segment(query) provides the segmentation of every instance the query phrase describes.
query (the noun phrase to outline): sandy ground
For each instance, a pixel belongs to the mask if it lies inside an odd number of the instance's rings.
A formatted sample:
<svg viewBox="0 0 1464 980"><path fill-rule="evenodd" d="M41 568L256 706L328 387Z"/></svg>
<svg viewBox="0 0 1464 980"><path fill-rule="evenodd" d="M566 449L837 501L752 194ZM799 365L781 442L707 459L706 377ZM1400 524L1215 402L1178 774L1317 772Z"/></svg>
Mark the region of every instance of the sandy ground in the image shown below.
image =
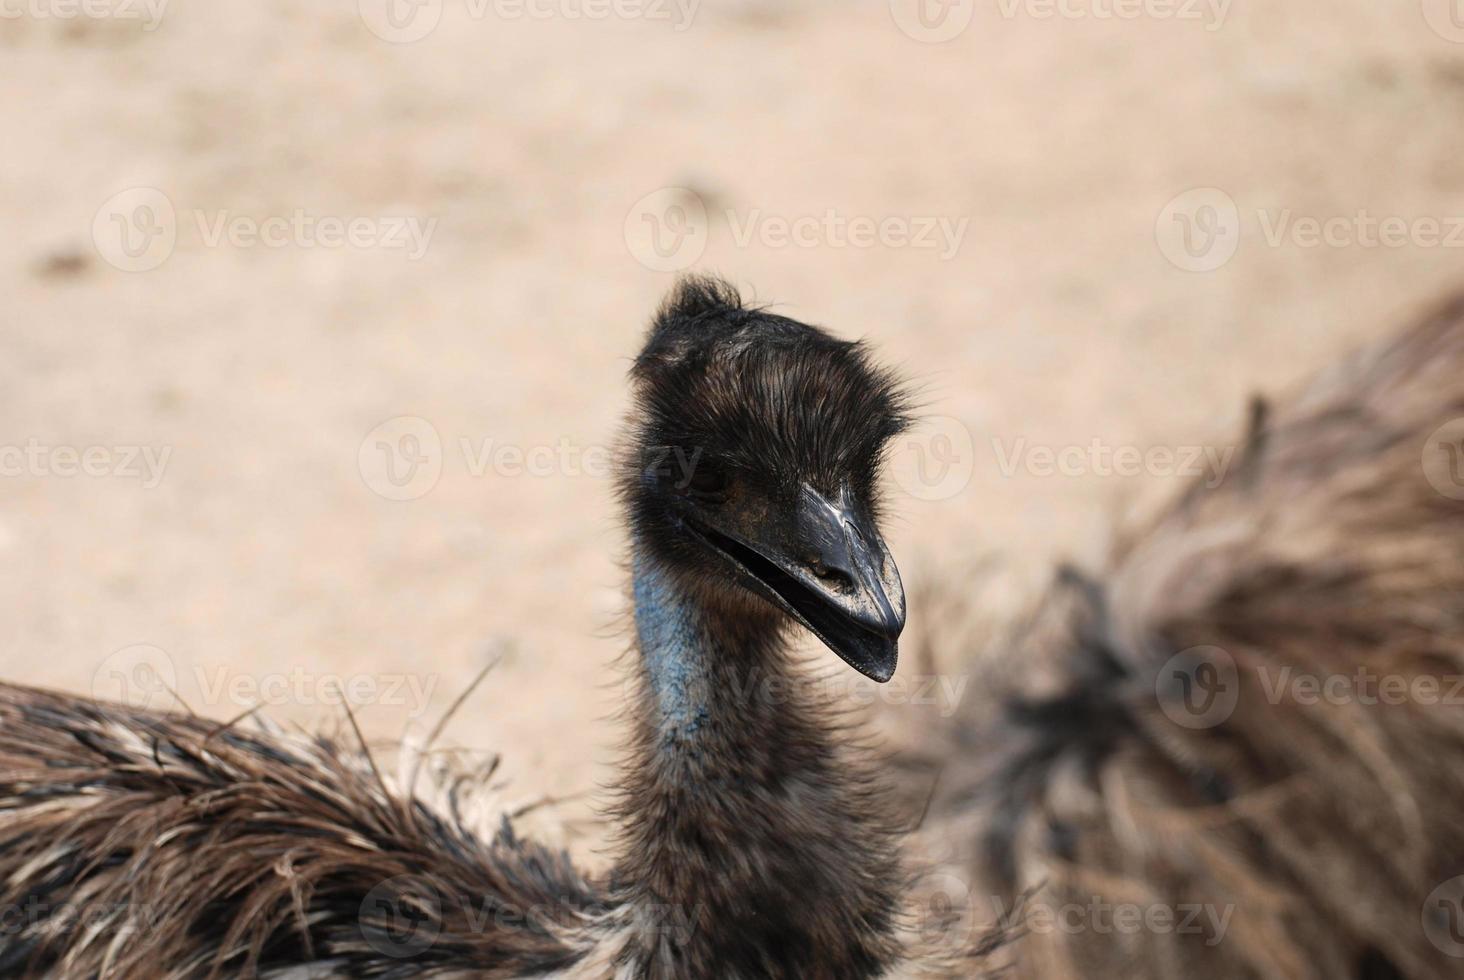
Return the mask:
<svg viewBox="0 0 1464 980"><path fill-rule="evenodd" d="M1287 386L1457 282L1464 232L1428 234L1464 213L1464 29L1447 18L1450 0L1238 0L1221 15L1152 0L1136 19L1097 17L1113 5L1074 0L1049 19L1040 0L932 5L923 28L903 1L710 3L576 19L577 0L544 2L547 18L514 17L514 4L425 0L431 34L400 44L426 22L384 20L383 0L178 2L156 21L66 16L69 0L3 0L0 51L4 106L0 255L0 669L7 678L163 705L169 686L198 711L225 719L261 699L282 719L334 724L336 684L347 686L366 732L384 740L436 717L496 650L504 660L450 727L445 742L498 749L521 796L590 794L610 774L621 649L620 532L599 459L626 404L622 376L648 314L681 265L720 272L784 311L869 340L922 384L932 422L896 458L894 547L912 587L981 556L999 563L1002 587L972 585L973 602L1007 609L1038 584L1055 556L1096 561L1126 500L1179 480L1160 460L1140 479L1106 475L1089 459L1052 476L1031 449L1172 450L1234 440L1248 392ZM562 807L560 833L581 852L600 840L589 797ZM1358 217L1405 222L1404 241L1384 245L1356 226ZM1305 220L1343 218L1329 241L1308 247ZM330 226L356 221L353 244L337 245Z"/></svg>

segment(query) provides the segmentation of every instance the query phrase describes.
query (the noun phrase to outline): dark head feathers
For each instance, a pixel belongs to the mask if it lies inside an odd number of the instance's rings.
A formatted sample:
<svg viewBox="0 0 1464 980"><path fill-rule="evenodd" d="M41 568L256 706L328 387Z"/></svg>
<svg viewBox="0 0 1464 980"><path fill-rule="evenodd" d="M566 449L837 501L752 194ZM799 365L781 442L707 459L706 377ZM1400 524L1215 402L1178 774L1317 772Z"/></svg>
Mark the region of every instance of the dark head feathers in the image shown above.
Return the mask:
<svg viewBox="0 0 1464 980"><path fill-rule="evenodd" d="M909 398L893 374L873 364L863 343L838 339L822 329L744 303L735 288L723 280L693 276L679 282L655 315L646 343L632 369L638 401L642 450L676 448L775 484L790 485L800 480L827 491L844 482L870 494L884 445L909 425Z"/></svg>

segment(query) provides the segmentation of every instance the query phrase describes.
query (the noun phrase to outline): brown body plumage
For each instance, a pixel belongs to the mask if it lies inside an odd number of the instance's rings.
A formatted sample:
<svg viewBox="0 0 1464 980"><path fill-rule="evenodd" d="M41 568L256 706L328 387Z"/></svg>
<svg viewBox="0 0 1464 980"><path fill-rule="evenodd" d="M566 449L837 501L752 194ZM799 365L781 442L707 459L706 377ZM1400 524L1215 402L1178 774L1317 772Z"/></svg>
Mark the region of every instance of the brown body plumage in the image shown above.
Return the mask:
<svg viewBox="0 0 1464 980"><path fill-rule="evenodd" d="M1424 898L1464 866L1459 707L1307 707L1263 697L1261 668L1419 675L1454 670L1464 648L1463 504L1437 492L1419 467L1426 437L1464 411L1464 304L1452 305L1395 342L1332 373L1285 406L1257 411L1244 457L1215 489L1195 488L1124 546L1103 575L1065 573L1011 650L1031 675L952 721L931 754L942 774L923 835L957 851L945 873L909 891L896 827L855 726L838 716L786 643L797 622L877 680L892 669L904 598L878 535L874 475L883 442L903 424L899 393L857 347L742 305L721 285L692 281L662 311L636 368L637 408L621 483L631 527L637 648L613 871L596 879L516 835L506 819L486 829L469 815L476 781L434 771L430 804L379 772L357 745L135 710L17 687L0 687L0 902L11 914L0 937L0 973L68 976L230 976L294 971L360 976L781 977L974 976L1006 933L986 923L1030 895L1032 908L1091 903L1231 909L1223 938L1203 931L1032 928L1008 950L1025 976L1444 977L1455 964L1424 936ZM1203 668L1234 684L1234 710L1184 725L1185 685ZM953 909L911 906L954 877L970 884Z"/></svg>
<svg viewBox="0 0 1464 980"><path fill-rule="evenodd" d="M1448 903L1464 893L1445 884L1464 872L1464 629L1464 487L1464 471L1430 435L1464 415L1464 297L1443 305L1400 336L1337 367L1274 408L1257 401L1241 457L1215 488L1197 485L1120 546L1108 570L1092 577L1065 570L1033 619L1018 631L993 675L1012 679L956 720L936 756L944 769L929 832L960 850L952 865L978 904L1001 906L1036 888L1029 910L1045 914L1012 949L1021 975L1034 977L1439 978L1464 973L1464 941L1450 947ZM1124 930L1096 919L1120 905L1157 918Z"/></svg>

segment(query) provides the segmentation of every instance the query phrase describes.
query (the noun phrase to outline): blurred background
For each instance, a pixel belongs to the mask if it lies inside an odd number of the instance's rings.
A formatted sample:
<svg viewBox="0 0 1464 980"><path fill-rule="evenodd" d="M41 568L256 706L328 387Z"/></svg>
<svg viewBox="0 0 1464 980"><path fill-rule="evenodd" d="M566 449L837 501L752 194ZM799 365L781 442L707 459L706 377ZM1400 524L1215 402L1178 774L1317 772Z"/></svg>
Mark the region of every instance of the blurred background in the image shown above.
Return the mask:
<svg viewBox="0 0 1464 980"><path fill-rule="evenodd" d="M1095 564L1125 519L1234 451L1251 392L1284 390L1455 285L1464 248L1464 4L1450 0L1146 0L218 0L0 0L5 145L0 173L0 670L7 679L230 718L261 702L271 716L315 728L340 724L342 689L368 737L386 742L429 727L488 661L502 660L450 725L442 743L499 751L516 795L564 797L555 832L584 855L601 841L592 797L612 763L624 636L620 533L605 464L626 399L623 375L654 305L682 270L716 271L780 311L869 342L920 385L928 418L893 458L891 542L917 604L920 582L971 574L971 604L997 616L1019 609L1060 557Z"/></svg>

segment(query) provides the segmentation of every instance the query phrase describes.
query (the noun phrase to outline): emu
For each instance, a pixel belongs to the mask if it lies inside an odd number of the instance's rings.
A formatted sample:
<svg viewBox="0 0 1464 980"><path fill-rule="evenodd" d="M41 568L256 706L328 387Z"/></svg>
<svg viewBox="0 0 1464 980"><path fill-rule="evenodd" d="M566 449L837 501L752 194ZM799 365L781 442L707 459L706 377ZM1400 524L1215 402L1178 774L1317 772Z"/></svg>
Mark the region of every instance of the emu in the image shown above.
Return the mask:
<svg viewBox="0 0 1464 980"><path fill-rule="evenodd" d="M1363 670L1412 678L1464 673L1464 503L1464 484L1437 435L1464 414L1464 298L1278 405L1256 401L1242 459L1215 487L1201 482L1125 540L1099 574L1064 569L1034 613L1000 640L996 669L979 668L978 697L901 761L930 798L918 836L907 838L856 722L838 715L788 642L809 631L861 674L882 681L894 672L906 609L900 579L879 532L878 466L885 443L908 423L909 399L861 346L743 304L728 286L694 278L667 299L631 372L635 395L619 487L629 529L637 682L614 813L618 830L612 871L595 877L519 835L507 817L485 835L470 816L482 774L434 770L424 799L413 766L392 786L367 752L338 742L0 685L0 908L21 910L0 935L0 973L62 976L427 975L700 978L966 977L1003 968L1034 977L1435 978L1454 975L1447 910L1428 901L1464 869L1464 717L1453 703L1307 705L1278 679L1283 668L1329 677ZM1190 904L1230 910L1227 930L1036 928L1021 907L1094 901L1182 912ZM940 879L961 884L951 919L933 915L910 869L933 863ZM1229 709L1184 724L1202 668L1219 676Z"/></svg>
<svg viewBox="0 0 1464 980"><path fill-rule="evenodd" d="M618 485L629 529L637 682L617 800L618 855L608 876L589 878L559 854L519 838L507 818L488 840L474 833L465 814L472 777L448 778L435 808L413 795L415 775L391 789L369 755L329 740L250 731L184 714L149 713L15 686L0 687L0 906L27 910L0 943L0 973L142 977L265 975L308 966L329 975L400 977L430 975L688 978L864 978L884 975L919 954L905 926L898 831L855 726L840 718L789 644L795 628L811 632L861 674L882 682L894 674L906 606L900 578L881 536L876 474L885 443L907 424L906 401L893 376L875 367L862 346L742 303L730 286L690 278L665 302L631 371L635 401ZM951 970L966 976L986 950L980 941L946 955Z"/></svg>
<svg viewBox="0 0 1464 980"><path fill-rule="evenodd" d="M1029 617L1002 637L972 701L907 764L941 778L925 832L944 850L953 898L1007 907L1031 893L1009 953L1020 977L1434 979L1464 974L1464 579L1464 471L1456 467L1464 425L1464 295L1440 305L1399 335L1338 365L1282 404L1255 401L1240 460L1212 490L1198 483L1121 542L1109 566L1096 575L1065 568ZM1156 926L1105 929L1088 910L1121 906ZM1031 914L1077 908L1079 928L1061 928Z"/></svg>

